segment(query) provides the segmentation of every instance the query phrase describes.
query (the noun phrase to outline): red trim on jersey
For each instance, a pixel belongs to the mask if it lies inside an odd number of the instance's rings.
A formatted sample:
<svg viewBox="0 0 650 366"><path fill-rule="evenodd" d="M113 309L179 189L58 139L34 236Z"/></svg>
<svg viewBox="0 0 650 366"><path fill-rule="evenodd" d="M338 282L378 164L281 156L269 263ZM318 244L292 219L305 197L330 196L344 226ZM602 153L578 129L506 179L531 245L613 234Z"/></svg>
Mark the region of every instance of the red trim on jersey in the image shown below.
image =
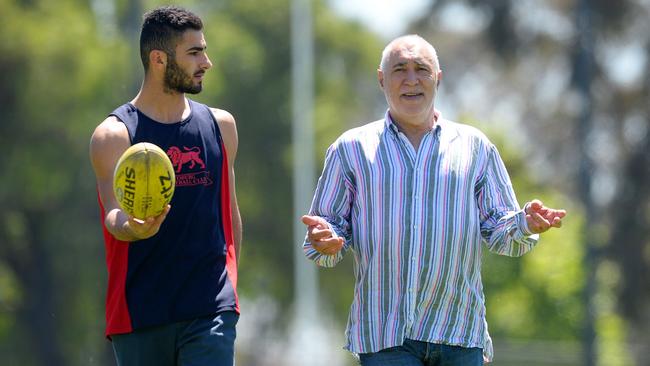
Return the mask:
<svg viewBox="0 0 650 366"><path fill-rule="evenodd" d="M225 144L222 140L222 156L223 154L222 169L221 196L222 224L227 251L226 262L226 268L228 275L233 287L235 299L235 312L240 313L238 297L236 289L237 285L237 264L232 221L232 214L229 181L229 172L230 172Z"/></svg>
<svg viewBox="0 0 650 366"><path fill-rule="evenodd" d="M128 266L128 260L129 242L117 240L106 228L105 223L105 209L98 193L98 199L100 207L100 214L106 253L106 261L108 273L108 282L106 298L106 329L105 333L107 337L114 334L129 333L133 331L132 326L131 319L127 304L125 287L126 283L126 277Z"/></svg>

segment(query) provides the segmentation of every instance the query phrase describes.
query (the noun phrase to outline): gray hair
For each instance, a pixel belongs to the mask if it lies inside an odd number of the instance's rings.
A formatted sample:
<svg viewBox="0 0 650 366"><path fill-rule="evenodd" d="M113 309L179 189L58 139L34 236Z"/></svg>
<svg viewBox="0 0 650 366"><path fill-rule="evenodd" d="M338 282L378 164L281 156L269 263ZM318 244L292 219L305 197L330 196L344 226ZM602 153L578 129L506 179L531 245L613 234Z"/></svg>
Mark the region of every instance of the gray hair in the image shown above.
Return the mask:
<svg viewBox="0 0 650 366"><path fill-rule="evenodd" d="M420 36L416 34L409 34L396 38L390 42L389 42L382 52L382 55L379 67L384 73L389 65L387 65L390 54L395 44L402 42L413 44L416 43L420 43L424 44L426 48L430 50L432 57L432 62L434 66L434 72L440 71L440 66L436 50L430 43Z"/></svg>

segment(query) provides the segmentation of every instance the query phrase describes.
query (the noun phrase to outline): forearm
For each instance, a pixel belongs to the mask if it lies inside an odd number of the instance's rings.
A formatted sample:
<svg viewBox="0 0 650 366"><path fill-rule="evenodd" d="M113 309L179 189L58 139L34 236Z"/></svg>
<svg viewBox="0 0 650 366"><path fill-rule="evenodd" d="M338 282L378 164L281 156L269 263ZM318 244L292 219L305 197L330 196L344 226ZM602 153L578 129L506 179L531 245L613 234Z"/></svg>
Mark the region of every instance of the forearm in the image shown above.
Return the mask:
<svg viewBox="0 0 650 366"><path fill-rule="evenodd" d="M531 232L527 226L523 210L519 210L507 214L500 218L491 229L487 231L486 238L489 250L498 254L503 255L516 257L521 256L532 250L539 240L539 235Z"/></svg>
<svg viewBox="0 0 650 366"><path fill-rule="evenodd" d="M508 173L495 147L491 144L488 162L481 184L481 188L477 195L477 202L480 210L481 224L481 233L491 251L502 255L513 256L521 256L528 252L537 244L538 236L533 234L529 229L525 218L525 214L518 204Z"/></svg>
<svg viewBox="0 0 650 366"><path fill-rule="evenodd" d="M334 254L328 250L321 247L317 250L306 238L303 244L303 250L307 258L314 261L318 266L332 267L342 260L344 253L348 249L350 241L350 214L354 197L354 186L346 175L341 159L337 152L337 146L336 142L327 151L323 172L318 182L310 210L308 215L318 217L326 222L335 241L340 241L340 237L344 239L343 246Z"/></svg>
<svg viewBox="0 0 650 366"><path fill-rule="evenodd" d="M242 226L242 222L240 212L237 205L234 205L232 209L232 217L233 237L234 243L237 262L238 264L240 258L242 238L243 233Z"/></svg>
<svg viewBox="0 0 650 366"><path fill-rule="evenodd" d="M303 244L303 251L306 257L311 260L315 262L318 266L331 268L335 266L342 260L343 256L343 249L335 254L329 255L322 254L317 251L313 248L309 242L305 241Z"/></svg>

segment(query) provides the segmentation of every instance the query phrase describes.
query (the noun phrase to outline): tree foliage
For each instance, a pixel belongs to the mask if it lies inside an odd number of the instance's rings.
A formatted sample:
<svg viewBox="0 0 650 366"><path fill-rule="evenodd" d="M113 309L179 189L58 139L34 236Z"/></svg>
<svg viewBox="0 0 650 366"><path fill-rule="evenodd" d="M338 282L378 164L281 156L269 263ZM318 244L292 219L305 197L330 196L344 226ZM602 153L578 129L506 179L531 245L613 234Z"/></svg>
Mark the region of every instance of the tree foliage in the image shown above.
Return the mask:
<svg viewBox="0 0 650 366"><path fill-rule="evenodd" d="M105 273L104 255L94 179L88 158L88 142L93 129L111 110L135 96L142 74L137 48L137 34L142 11L163 3L156 0L59 0L0 0L0 73L0 105L3 111L0 126L0 201L4 208L0 214L0 358L5 364L32 365L108 365L113 363L108 342L103 338ZM291 186L291 76L289 0L259 1L253 0L187 1L178 2L202 15L213 69L206 74L204 92L195 99L229 111L237 118L240 142L236 168L238 196L244 222L244 239L238 290L243 299L268 297L279 310L273 328L287 329L293 298L293 257L292 226L298 218L292 217ZM570 199L539 179L542 164L528 158L510 130L492 130L482 125L501 151L521 201L539 196L552 206L569 206L572 215L561 232L547 235L532 253L518 260L486 254L484 272L490 330L495 337L559 339L577 339L582 311L578 298L584 276L578 263L582 253L578 228L582 223ZM345 129L382 117L385 105L375 79L382 46L378 37L330 12L323 0L315 2L315 112L316 144L310 153L321 165L326 147ZM319 271L324 310L332 313L342 334L352 294L353 282L350 257L335 269ZM444 101L463 95L463 74L448 73L440 94ZM250 355L253 351L241 349L242 358L255 365L283 363ZM452 52L440 52L444 68L461 70L469 64L446 62ZM542 70L563 65L554 58L542 58ZM476 68L471 77L491 79L492 71ZM497 41L509 18L502 15L503 24L492 26ZM501 49L512 48L516 56L528 44L514 43ZM554 162L563 154L551 152L543 157ZM492 49L482 39L474 50ZM535 50L558 47L544 43L530 48ZM545 114L538 108L531 108L533 118ZM465 60L479 59L465 48ZM460 120L469 121L481 113L469 113ZM525 75L527 68L519 65L514 71ZM341 352L339 345L331 344L332 352ZM462 39L448 38L465 46ZM270 335L261 330L259 338ZM451 51L445 43L441 51ZM546 170L551 177L558 171ZM504 79L518 80L510 74Z"/></svg>

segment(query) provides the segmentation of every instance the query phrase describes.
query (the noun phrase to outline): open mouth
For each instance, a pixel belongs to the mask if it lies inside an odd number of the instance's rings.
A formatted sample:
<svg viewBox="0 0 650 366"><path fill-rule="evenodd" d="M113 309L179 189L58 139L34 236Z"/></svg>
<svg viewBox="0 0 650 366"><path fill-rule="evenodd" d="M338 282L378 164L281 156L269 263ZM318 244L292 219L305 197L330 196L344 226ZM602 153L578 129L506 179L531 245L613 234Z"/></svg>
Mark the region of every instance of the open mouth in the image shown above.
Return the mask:
<svg viewBox="0 0 650 366"><path fill-rule="evenodd" d="M424 96L424 93L403 93L402 92L401 97L408 99L416 99Z"/></svg>

